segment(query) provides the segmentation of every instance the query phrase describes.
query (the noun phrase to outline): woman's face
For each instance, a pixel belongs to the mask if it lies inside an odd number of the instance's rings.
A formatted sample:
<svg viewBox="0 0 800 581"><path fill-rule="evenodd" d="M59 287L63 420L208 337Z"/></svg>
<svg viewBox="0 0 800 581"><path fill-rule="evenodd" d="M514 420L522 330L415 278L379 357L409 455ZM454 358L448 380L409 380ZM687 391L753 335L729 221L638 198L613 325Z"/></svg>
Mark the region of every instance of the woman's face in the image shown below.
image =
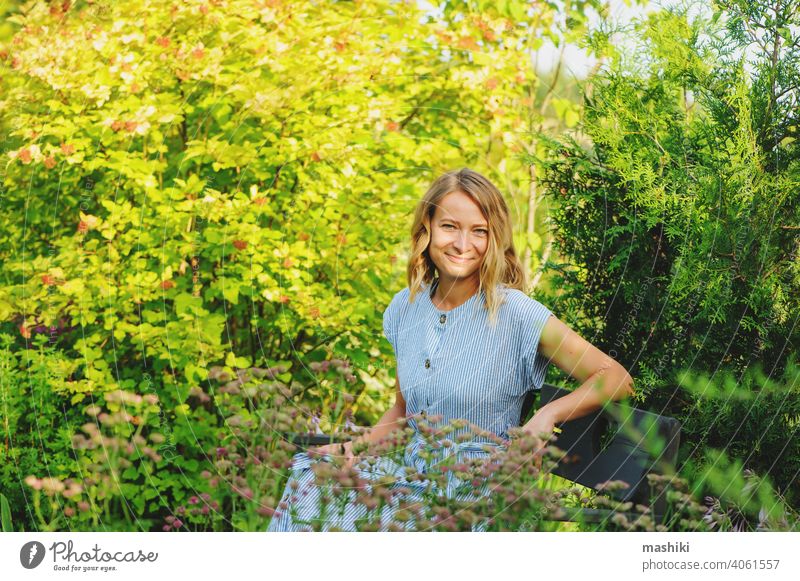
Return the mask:
<svg viewBox="0 0 800 581"><path fill-rule="evenodd" d="M479 206L468 195L458 191L446 195L435 209L431 222L431 239L428 250L431 259L437 268L440 278L461 279L479 275L479 269L488 247L488 224Z"/></svg>

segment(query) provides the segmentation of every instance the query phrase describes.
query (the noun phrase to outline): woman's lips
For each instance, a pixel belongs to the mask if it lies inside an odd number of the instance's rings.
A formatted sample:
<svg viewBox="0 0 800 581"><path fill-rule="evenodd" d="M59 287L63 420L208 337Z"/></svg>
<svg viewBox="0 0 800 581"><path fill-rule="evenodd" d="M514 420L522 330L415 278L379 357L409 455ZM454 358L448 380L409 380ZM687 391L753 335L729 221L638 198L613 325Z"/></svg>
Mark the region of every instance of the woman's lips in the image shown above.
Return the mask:
<svg viewBox="0 0 800 581"><path fill-rule="evenodd" d="M464 258L456 257L452 255L446 254L447 257L452 261L458 263L464 263L472 259L467 258Z"/></svg>

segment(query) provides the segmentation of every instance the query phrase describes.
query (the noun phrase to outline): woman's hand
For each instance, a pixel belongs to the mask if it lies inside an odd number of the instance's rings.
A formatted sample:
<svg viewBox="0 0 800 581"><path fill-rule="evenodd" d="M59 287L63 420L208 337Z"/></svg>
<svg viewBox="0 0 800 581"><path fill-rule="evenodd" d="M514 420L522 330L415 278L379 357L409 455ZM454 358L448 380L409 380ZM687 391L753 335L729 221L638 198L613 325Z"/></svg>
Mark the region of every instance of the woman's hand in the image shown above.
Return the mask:
<svg viewBox="0 0 800 581"><path fill-rule="evenodd" d="M349 469L352 466L356 459L352 452L352 447L353 443L352 440L344 443L334 443L309 449L311 451L315 454L323 455L328 454L334 457L343 457L345 464L345 468Z"/></svg>
<svg viewBox="0 0 800 581"><path fill-rule="evenodd" d="M544 449L548 442L556 439L554 434L555 422L555 417L544 408L542 408L525 424L521 427L523 432L534 437L536 442L536 447L534 450L534 462L539 471L541 468L541 461Z"/></svg>

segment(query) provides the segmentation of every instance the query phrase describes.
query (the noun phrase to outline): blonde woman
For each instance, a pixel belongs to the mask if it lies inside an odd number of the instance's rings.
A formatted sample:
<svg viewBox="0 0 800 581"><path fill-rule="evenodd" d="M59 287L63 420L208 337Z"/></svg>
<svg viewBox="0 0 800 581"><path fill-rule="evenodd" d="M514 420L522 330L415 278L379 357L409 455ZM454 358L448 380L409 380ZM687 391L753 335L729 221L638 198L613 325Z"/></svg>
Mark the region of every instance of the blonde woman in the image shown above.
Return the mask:
<svg viewBox="0 0 800 581"><path fill-rule="evenodd" d="M632 393L632 378L620 364L579 336L542 305L524 292L526 280L513 245L512 226L507 206L500 192L488 179L476 172L466 168L446 173L435 180L417 206L411 233L411 253L407 269L408 286L395 295L384 314L384 333L394 349L397 362L396 401L376 425L358 438L374 443L398 428L405 418L416 431L418 419L428 416L441 416L443 424L460 417L507 442L509 428L517 426L526 392L540 389L551 361L582 384L570 394L542 406L522 429L539 439L552 432L556 424L581 417L599 408L606 400L618 400ZM317 511L319 492L314 485L311 457L304 453L295 455L292 475L269 531L307 530ZM322 527L353 531L355 519L365 515L366 507L351 502L342 514ZM487 442L469 441L441 449L441 455L458 454L460 462L489 453L483 449ZM432 461L420 458L423 441L417 432L407 447L404 462L422 472L432 469ZM404 467L383 457L380 469L398 477L413 494L422 492L403 479ZM349 466L354 462L351 442L317 448L323 454L344 455ZM382 514L382 531L390 523L393 509L387 505ZM374 478L374 473L362 472L364 479ZM455 442L459 431L449 437ZM449 484L445 494L454 493Z"/></svg>

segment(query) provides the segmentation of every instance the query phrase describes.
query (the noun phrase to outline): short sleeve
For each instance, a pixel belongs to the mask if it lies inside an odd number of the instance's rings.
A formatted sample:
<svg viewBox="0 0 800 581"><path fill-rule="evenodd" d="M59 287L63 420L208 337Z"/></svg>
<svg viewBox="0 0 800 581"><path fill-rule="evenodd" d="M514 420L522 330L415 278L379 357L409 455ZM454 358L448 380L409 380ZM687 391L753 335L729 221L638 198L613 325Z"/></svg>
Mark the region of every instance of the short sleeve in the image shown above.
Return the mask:
<svg viewBox="0 0 800 581"><path fill-rule="evenodd" d="M383 314L383 331L386 338L392 346L395 352L395 356L397 354L396 333L397 326L396 319L396 309L397 297L395 296L390 302Z"/></svg>
<svg viewBox="0 0 800 581"><path fill-rule="evenodd" d="M543 329L547 321L553 313L546 307L534 299L526 296L523 300L520 310L520 333L522 345L522 360L527 391L540 390L544 382L550 360L539 353L538 349Z"/></svg>

